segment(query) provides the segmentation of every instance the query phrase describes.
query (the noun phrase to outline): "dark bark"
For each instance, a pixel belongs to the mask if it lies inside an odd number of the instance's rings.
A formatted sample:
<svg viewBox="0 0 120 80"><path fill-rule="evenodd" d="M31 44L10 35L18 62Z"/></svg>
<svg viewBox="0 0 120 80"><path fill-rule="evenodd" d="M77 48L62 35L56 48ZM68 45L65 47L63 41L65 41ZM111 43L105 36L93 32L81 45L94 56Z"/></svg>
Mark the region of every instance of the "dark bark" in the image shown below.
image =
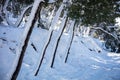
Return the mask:
<svg viewBox="0 0 120 80"><path fill-rule="evenodd" d="M5 3L5 0L1 0L0 3L0 4L2 8L3 11L3 7Z"/></svg>
<svg viewBox="0 0 120 80"><path fill-rule="evenodd" d="M38 73L42 64L46 51L47 48L51 40L52 34L53 34L53 30L51 28L50 30L50 34L49 32L48 36L49 34L48 39L46 43L44 49L43 47L43 52L41 53L42 57L40 60L40 62L37 70L35 74L36 77ZM55 25L51 26L52 27ZM50 3L49 2L49 4L50 4Z"/></svg>
<svg viewBox="0 0 120 80"><path fill-rule="evenodd" d="M33 43L31 43L31 45L36 52L37 52L37 49Z"/></svg>
<svg viewBox="0 0 120 80"><path fill-rule="evenodd" d="M76 23L75 21L73 29L72 38L70 42L70 45L68 49L67 54L65 60L65 64L67 62L69 54L70 54L70 51L73 40L74 36L74 32Z"/></svg>
<svg viewBox="0 0 120 80"><path fill-rule="evenodd" d="M61 37L65 29L66 25L67 25L68 17L67 17L63 28L61 33L57 41L56 47L53 55L51 66L52 69L54 64L56 54L57 52L58 47L60 40Z"/></svg>
<svg viewBox="0 0 120 80"><path fill-rule="evenodd" d="M1 7L0 12L0 23L6 19L4 19L5 17L5 13L3 11L4 6L6 2L6 0L1 0L0 3L0 9Z"/></svg>
<svg viewBox="0 0 120 80"><path fill-rule="evenodd" d="M34 19L33 19L29 30L27 34L27 37L26 37L24 45L22 47L22 51L21 51L18 63L16 69L13 74L11 80L16 80L21 68L23 60L25 53L28 43L29 40L33 29L34 27L34 25L37 19L38 13L40 12L41 8L41 3L43 2L40 2L39 7L38 7L36 12L35 15Z"/></svg>
<svg viewBox="0 0 120 80"><path fill-rule="evenodd" d="M48 41L46 46L45 47L44 51L42 55L42 57L39 64L38 68L35 74L36 77L39 71L44 58L46 51L47 48L51 40L53 32L53 29L50 35L49 41Z"/></svg>
<svg viewBox="0 0 120 80"><path fill-rule="evenodd" d="M8 41L4 38L0 38L2 41Z"/></svg>

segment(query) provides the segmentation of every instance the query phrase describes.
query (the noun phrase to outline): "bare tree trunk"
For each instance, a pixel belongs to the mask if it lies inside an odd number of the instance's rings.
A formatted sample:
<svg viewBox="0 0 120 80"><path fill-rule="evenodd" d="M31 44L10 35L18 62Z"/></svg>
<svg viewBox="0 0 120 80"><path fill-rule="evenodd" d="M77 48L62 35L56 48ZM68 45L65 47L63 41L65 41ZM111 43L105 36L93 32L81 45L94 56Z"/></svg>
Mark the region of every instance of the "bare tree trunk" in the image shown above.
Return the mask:
<svg viewBox="0 0 120 80"><path fill-rule="evenodd" d="M73 41L74 35L74 33L76 22L75 22L73 27L72 36L69 47L67 51L67 54L65 60L65 64L67 62L69 54L70 54L70 49Z"/></svg>
<svg viewBox="0 0 120 80"><path fill-rule="evenodd" d="M52 37L53 31L52 31L50 35L50 37L44 49L42 57L40 61L40 63L37 70L35 74L36 77L38 73L42 64L45 54L47 48L49 44Z"/></svg>
<svg viewBox="0 0 120 80"><path fill-rule="evenodd" d="M57 44L56 42L55 50L53 55L52 64L51 62L51 67L52 69L54 64L56 53L57 53L58 45L60 41L60 39L64 31L67 24L68 18L68 16L65 21L64 27L61 29L60 34L59 36L58 34Z"/></svg>
<svg viewBox="0 0 120 80"><path fill-rule="evenodd" d="M37 1L39 0L35 0L32 10L30 16L31 20L30 18L28 22L27 22L25 30L23 36L24 38L21 45L19 46L21 46L19 51L18 54L20 54L16 68L12 76L11 80L16 80L21 68L24 55L25 55L26 47L27 49L28 42L30 38L33 28L38 16L39 11L40 13L41 8L42 0Z"/></svg>
<svg viewBox="0 0 120 80"><path fill-rule="evenodd" d="M43 61L44 56L47 48L51 40L51 39L53 32L54 27L58 20L61 13L63 9L64 5L63 4L59 7L58 11L57 11L55 16L52 21L48 35L47 40L42 50L41 56L40 57L40 61L37 69L35 73L35 75L36 77L40 69L41 65Z"/></svg>

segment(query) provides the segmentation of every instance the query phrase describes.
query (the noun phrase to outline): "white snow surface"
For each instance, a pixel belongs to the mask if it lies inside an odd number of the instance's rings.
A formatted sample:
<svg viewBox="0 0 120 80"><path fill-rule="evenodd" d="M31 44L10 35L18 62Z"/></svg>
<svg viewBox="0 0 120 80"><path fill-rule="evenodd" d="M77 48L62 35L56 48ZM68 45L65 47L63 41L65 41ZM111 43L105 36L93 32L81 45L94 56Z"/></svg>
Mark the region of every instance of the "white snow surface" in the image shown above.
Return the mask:
<svg viewBox="0 0 120 80"><path fill-rule="evenodd" d="M58 34L58 31L54 31L53 34L52 39L47 49L42 65L37 76L34 76L36 69L37 69L40 58L39 58L41 54L42 49L45 43L49 32L46 30L38 28L34 28L33 32L30 39L24 58L23 62L22 67L18 76L17 80L120 80L120 54L112 53L105 51L102 48L102 43L98 40L90 37L76 36L74 37L68 58L67 63L64 63L64 59L66 55L66 48L69 44L70 35L66 33L65 32L60 41L55 60L54 67L52 68L50 68L49 63L53 55L52 54L52 50L54 46L54 41L55 41ZM0 80L10 80L11 71L12 69L13 71L12 66L14 66L14 61L17 56L16 51L16 49L20 43L21 38L20 37L24 30L24 28L16 28L0 25ZM33 43L37 50L36 52L31 45ZM96 50L100 50L101 51L100 53Z"/></svg>

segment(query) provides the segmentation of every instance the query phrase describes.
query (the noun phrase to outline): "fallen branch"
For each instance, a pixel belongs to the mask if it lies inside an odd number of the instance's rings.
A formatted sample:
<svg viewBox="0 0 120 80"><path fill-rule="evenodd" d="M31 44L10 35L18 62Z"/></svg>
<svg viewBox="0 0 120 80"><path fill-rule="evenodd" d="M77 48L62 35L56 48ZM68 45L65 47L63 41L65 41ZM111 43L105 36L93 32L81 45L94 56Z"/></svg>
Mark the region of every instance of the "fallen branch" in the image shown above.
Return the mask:
<svg viewBox="0 0 120 80"><path fill-rule="evenodd" d="M37 50L34 44L32 42L31 45L36 52L37 52Z"/></svg>

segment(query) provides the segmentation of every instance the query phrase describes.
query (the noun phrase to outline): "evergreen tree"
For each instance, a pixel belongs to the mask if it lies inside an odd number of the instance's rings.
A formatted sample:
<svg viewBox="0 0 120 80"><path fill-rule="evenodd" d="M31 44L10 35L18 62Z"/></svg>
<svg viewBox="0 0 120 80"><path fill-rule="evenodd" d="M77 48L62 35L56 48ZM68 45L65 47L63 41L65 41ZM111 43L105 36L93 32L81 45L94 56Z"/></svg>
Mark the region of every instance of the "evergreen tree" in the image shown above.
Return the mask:
<svg viewBox="0 0 120 80"><path fill-rule="evenodd" d="M77 19L81 21L82 23L82 25L88 25L86 26L90 25L94 26L93 25L99 26L101 23L105 23L107 25L111 25L115 24L115 18L119 16L120 16L119 12L118 14L119 10L119 7L120 5L116 3L119 1L115 0L72 0L72 2L70 6L68 8L68 12L69 10L68 16L72 18L73 19Z"/></svg>
<svg viewBox="0 0 120 80"><path fill-rule="evenodd" d="M120 7L119 0L71 0L70 6L68 6L68 15L71 19L75 19L80 21L81 23L81 25L88 26L99 27L103 30L105 31L105 33L103 33L103 31L102 32L98 29L97 33L99 34L105 34L103 35L104 41L105 39L105 44L106 48L110 49L113 52L117 52L115 51L119 52L120 49L119 44L120 46L119 36L118 31L113 28L109 27L110 26L114 26L116 22L115 19L120 16ZM106 30L109 34L110 35L106 34Z"/></svg>

